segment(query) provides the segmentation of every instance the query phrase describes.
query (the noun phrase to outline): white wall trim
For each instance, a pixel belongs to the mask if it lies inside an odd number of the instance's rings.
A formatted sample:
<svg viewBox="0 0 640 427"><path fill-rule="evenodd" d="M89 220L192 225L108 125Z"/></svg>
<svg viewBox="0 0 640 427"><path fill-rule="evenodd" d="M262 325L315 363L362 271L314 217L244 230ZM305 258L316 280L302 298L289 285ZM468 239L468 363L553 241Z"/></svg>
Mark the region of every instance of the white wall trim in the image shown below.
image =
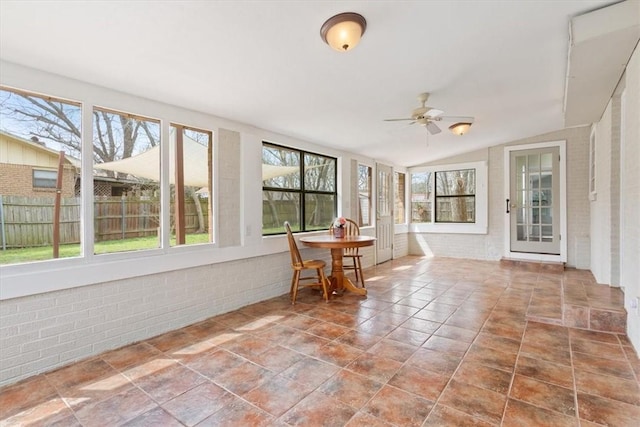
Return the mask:
<svg viewBox="0 0 640 427"><path fill-rule="evenodd" d="M504 205L502 207L505 216L504 227L504 257L508 258L538 261L555 262L567 262L567 199L566 176L566 140L554 141L520 145L506 146L504 149L504 159L503 168L504 196L503 200L510 199L510 155L512 151L555 147L559 147L560 159L559 170L560 178L560 255L556 255L516 252L510 251L510 235L511 231L509 218Z"/></svg>

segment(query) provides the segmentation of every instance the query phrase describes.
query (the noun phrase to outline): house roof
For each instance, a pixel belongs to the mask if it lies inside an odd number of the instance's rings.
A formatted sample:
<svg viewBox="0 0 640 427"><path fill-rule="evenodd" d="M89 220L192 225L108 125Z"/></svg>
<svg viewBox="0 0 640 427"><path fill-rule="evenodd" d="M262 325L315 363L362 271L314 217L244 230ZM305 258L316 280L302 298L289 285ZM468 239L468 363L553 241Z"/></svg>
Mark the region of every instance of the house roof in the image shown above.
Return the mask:
<svg viewBox="0 0 640 427"><path fill-rule="evenodd" d="M53 158L57 159L59 155L59 151L49 148L37 142L20 137L4 131L0 131L0 136L14 143L27 147L31 150L44 154ZM75 167L80 167L80 162L78 159L65 155L65 163L73 165ZM12 161L8 161L9 163L13 163ZM35 166L43 166L41 165L34 165Z"/></svg>
<svg viewBox="0 0 640 427"><path fill-rule="evenodd" d="M226 119L398 165L408 166L564 128L565 82L580 73L579 66L567 77L571 18L616 3L608 0L511 1L507 0L355 1L234 1L128 2L126 9L119 2L28 2L5 0L0 3L0 59L155 100L204 112ZM474 124L466 135L459 137L446 131L432 136L421 126L404 122L385 122L386 118L408 117L418 105L417 94L430 91L428 105L455 116L474 116ZM347 10L364 15L368 25L361 43L349 53L334 52L320 38L319 29L330 16ZM582 94L601 83L596 78L574 92ZM604 40L607 54L616 50L616 44ZM603 49L586 53L599 59ZM586 95L588 103L596 98Z"/></svg>

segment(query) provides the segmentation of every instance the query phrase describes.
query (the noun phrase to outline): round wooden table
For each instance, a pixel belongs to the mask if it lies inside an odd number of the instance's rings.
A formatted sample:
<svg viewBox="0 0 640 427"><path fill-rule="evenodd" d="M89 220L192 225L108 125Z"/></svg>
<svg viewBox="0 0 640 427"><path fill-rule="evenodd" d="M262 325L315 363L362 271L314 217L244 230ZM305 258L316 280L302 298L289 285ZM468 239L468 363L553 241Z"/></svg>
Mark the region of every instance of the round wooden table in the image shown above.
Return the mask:
<svg viewBox="0 0 640 427"><path fill-rule="evenodd" d="M331 274L332 285L337 292L341 294L346 290L361 295L366 296L367 292L365 288L357 288L349 278L344 277L343 264L343 252L345 248L353 248L370 246L374 245L376 238L362 235L356 236L348 236L341 238L337 238L332 235L318 235L299 238L305 246L316 248L327 248L331 250L332 263Z"/></svg>

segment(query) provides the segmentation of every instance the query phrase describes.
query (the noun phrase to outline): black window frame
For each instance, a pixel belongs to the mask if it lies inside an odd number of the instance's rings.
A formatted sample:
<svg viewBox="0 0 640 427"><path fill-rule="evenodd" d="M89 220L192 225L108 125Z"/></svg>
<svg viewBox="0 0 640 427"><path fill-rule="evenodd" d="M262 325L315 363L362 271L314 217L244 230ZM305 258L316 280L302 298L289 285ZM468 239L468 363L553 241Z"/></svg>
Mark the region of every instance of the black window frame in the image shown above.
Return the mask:
<svg viewBox="0 0 640 427"><path fill-rule="evenodd" d="M434 172L433 187L433 223L463 224L476 224L476 180L477 170L474 168L465 168L463 169L455 169L439 170ZM445 174L451 172L456 172L459 171L473 171L474 177L474 190L473 194L463 194L459 195L451 194L438 195L438 175ZM474 208L473 221L459 221L449 220L451 221L443 220L438 218L438 199L444 200L445 199L469 198L472 197L474 201Z"/></svg>
<svg viewBox="0 0 640 427"><path fill-rule="evenodd" d="M337 201L338 197L337 184L338 167L337 158L324 154L308 151L262 140L262 150L265 146L269 146L298 153L300 157L300 188L296 189L265 186L263 180L262 193L266 191L288 193L295 193L299 194L300 224L300 230L292 230L293 233L298 233L318 230L317 228L307 229L305 206L305 194L316 194L333 196L334 203L333 210L333 217L337 217ZM306 154L310 155L323 157L334 161L334 192L313 190L305 191L305 164L304 160ZM262 236L273 236L287 234L284 229L280 232L266 234L262 233ZM329 228L330 224L328 224L327 229Z"/></svg>

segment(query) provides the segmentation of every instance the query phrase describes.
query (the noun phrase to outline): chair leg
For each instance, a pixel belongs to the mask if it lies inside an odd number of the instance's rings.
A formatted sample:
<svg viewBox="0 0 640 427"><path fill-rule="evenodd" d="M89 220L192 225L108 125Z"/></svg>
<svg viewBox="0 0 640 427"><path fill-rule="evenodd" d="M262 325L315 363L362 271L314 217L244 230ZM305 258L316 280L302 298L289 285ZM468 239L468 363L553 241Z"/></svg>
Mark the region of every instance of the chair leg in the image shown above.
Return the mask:
<svg viewBox="0 0 640 427"><path fill-rule="evenodd" d="M300 271L295 269L293 279L292 278L291 299L292 305L294 305L296 300L298 291L299 283Z"/></svg>
<svg viewBox="0 0 640 427"><path fill-rule="evenodd" d="M360 280L362 284L362 287L365 288L364 274L363 273L361 264L361 260L358 256L357 259L357 266L356 271L358 271L359 269L360 275Z"/></svg>
<svg viewBox="0 0 640 427"><path fill-rule="evenodd" d="M353 268L355 275L356 283L358 282L359 278L358 264L359 258L357 257L353 257Z"/></svg>
<svg viewBox="0 0 640 427"><path fill-rule="evenodd" d="M324 298L326 302L329 302L329 298L330 296L328 290L327 284L328 280L324 273L323 269L318 269L318 274L322 288L323 292L323 300Z"/></svg>

